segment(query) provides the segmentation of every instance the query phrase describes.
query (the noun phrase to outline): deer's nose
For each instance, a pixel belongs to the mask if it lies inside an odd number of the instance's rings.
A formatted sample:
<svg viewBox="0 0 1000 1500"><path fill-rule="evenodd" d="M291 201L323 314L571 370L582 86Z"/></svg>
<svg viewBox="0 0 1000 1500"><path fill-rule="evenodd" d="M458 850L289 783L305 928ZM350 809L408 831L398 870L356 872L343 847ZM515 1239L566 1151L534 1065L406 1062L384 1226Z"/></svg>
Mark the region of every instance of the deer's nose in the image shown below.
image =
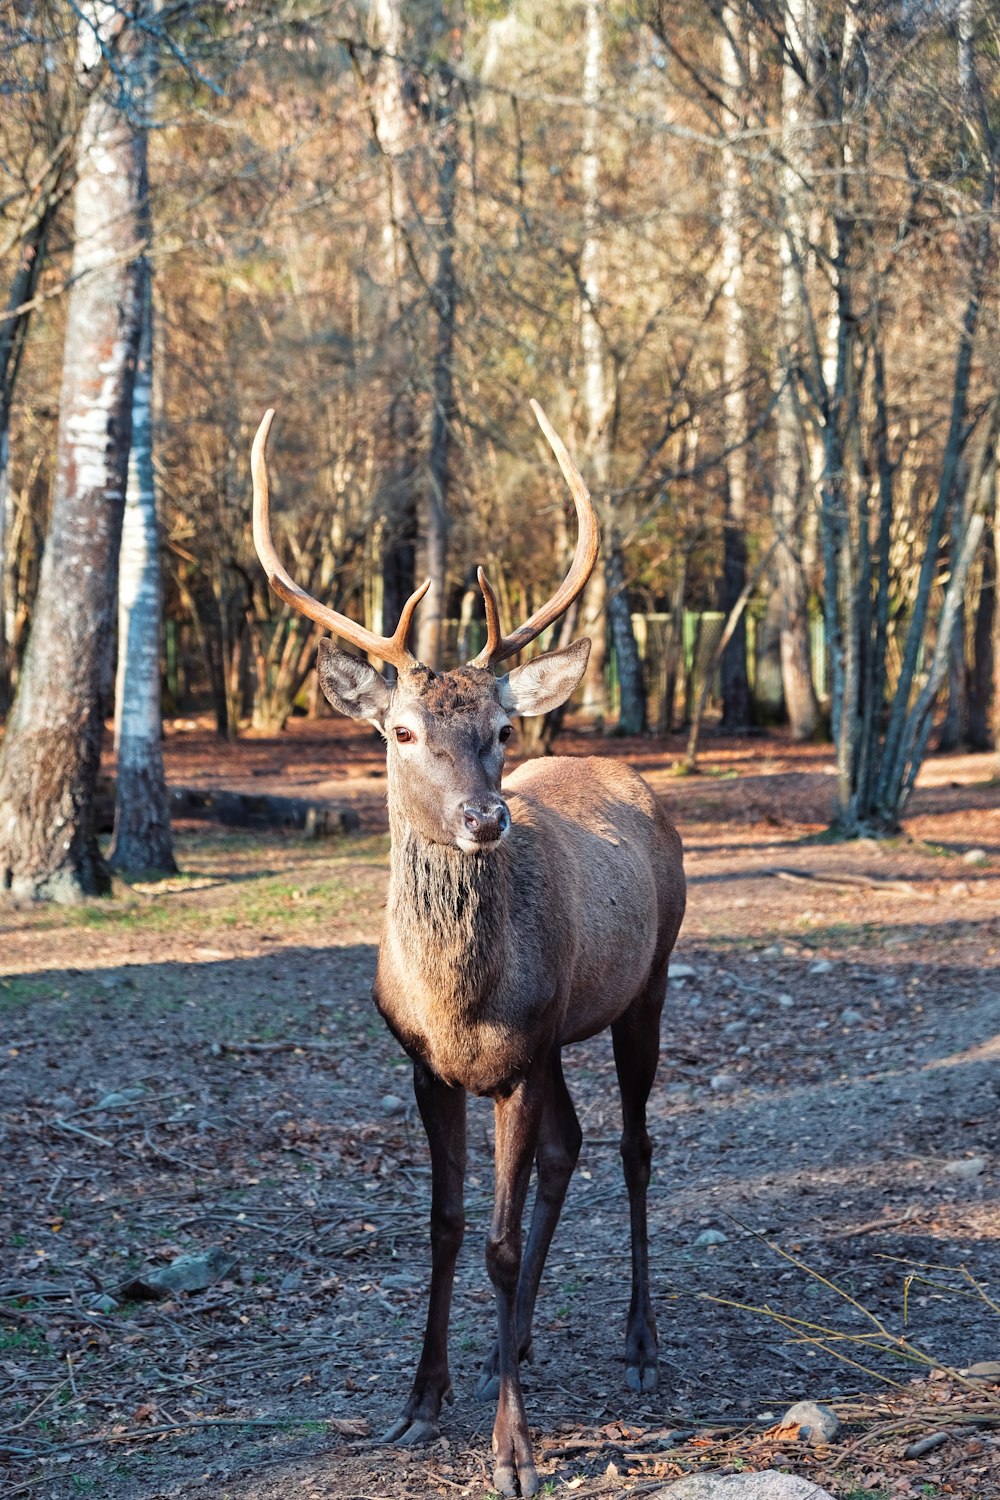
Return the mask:
<svg viewBox="0 0 1000 1500"><path fill-rule="evenodd" d="M463 805L463 819L468 835L478 843L485 844L494 843L506 833L510 825L510 816L506 804L500 799L491 799L480 803L468 803Z"/></svg>

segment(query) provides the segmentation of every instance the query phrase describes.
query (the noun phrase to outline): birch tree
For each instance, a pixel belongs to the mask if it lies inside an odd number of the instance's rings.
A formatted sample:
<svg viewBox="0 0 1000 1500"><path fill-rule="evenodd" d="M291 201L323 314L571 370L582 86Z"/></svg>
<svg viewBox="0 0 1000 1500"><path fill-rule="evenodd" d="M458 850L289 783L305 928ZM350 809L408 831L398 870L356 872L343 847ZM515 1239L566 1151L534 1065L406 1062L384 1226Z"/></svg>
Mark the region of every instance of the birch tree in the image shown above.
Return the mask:
<svg viewBox="0 0 1000 1500"><path fill-rule="evenodd" d="M133 386L140 325L139 254L141 250L143 180L141 150L121 84L137 57L135 30L123 8L100 2L80 5L77 66L80 87L89 97L77 142L72 285L67 314L54 501L31 634L14 706L0 753L0 886L21 897L69 901L107 890L109 881L92 826L92 805L103 733L103 693L108 673L131 424Z"/></svg>
<svg viewBox="0 0 1000 1500"><path fill-rule="evenodd" d="M818 727L819 713L811 675L808 624L808 592L802 557L802 528L808 482L803 463L804 433L799 411L797 385L798 348L802 330L801 301L807 222L804 200L806 155L804 141L812 0L784 0L784 49L781 74L781 115L779 343L780 355L776 409L776 445L772 505L774 526L779 542L776 558L776 575L782 603L781 650L783 689L793 739L811 739Z"/></svg>
<svg viewBox="0 0 1000 1500"><path fill-rule="evenodd" d="M141 263L141 328L132 405L132 432L120 552L118 606L118 657L115 690L114 738L116 759L115 824L108 862L114 868L169 872L176 870L171 841L168 797L162 755L160 652L162 593L158 518L153 461L153 304L150 268L144 257Z"/></svg>
<svg viewBox="0 0 1000 1500"><path fill-rule="evenodd" d="M747 412L746 383L749 364L743 302L743 253L742 240L744 213L742 166L738 153L728 143L722 150L722 189L719 202L721 271L723 278L723 358L725 473L725 507L723 541L723 612L728 615L740 600L746 580L747 477ZM743 29L738 5L724 4L720 19L719 56L723 101L733 131L744 125L749 88L745 68L745 48L740 45ZM745 615L741 612L721 659L722 725L730 730L746 729L751 719Z"/></svg>

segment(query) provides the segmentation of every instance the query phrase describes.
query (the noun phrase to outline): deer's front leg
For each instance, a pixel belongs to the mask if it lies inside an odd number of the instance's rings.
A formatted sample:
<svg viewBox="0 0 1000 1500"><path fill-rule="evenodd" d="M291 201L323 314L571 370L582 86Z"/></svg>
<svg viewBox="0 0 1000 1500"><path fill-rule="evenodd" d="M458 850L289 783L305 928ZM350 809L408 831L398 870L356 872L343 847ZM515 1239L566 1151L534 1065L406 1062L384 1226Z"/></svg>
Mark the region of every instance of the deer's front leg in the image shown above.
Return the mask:
<svg viewBox="0 0 1000 1500"><path fill-rule="evenodd" d="M548 1062L545 1058L510 1096L495 1103L495 1194L494 1213L486 1251L487 1268L495 1289L498 1320L499 1399L493 1438L495 1458L494 1487L502 1496L534 1496L538 1487L520 1382L516 1298L521 1256L521 1222L532 1162L535 1153L548 1076Z"/></svg>
<svg viewBox="0 0 1000 1500"><path fill-rule="evenodd" d="M464 1180L466 1161L466 1095L464 1089L446 1086L423 1063L414 1062L414 1091L430 1147L432 1171L431 1237L432 1265L429 1305L423 1347L410 1396L401 1417L385 1435L384 1441L417 1444L429 1442L440 1436L440 1415L442 1400L453 1400L447 1354L448 1331L455 1265L464 1234Z"/></svg>

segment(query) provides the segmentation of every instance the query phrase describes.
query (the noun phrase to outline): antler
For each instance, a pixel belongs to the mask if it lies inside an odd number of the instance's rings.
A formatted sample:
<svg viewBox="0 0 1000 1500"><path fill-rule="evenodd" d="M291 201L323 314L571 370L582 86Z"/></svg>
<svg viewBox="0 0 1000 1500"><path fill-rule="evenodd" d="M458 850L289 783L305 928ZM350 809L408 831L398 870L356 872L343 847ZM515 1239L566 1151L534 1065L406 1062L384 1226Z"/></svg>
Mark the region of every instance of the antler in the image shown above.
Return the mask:
<svg viewBox="0 0 1000 1500"><path fill-rule="evenodd" d="M334 634L399 669L415 663L415 658L407 648L406 641L414 610L430 586L430 578L412 593L404 606L394 634L390 637L375 634L320 602L297 585L280 562L272 540L269 518L269 488L266 461L266 446L269 431L275 412L268 409L254 439L251 456L251 468L253 488L253 531L255 547L260 561L267 573L270 586L279 597L303 615L328 629Z"/></svg>
<svg viewBox="0 0 1000 1500"><path fill-rule="evenodd" d="M588 490L580 473L559 436L552 427L540 405L532 399L530 406L555 455L573 496L578 521L578 539L572 563L567 576L554 595L521 626L508 637L501 634L497 597L481 566L476 574L484 597L487 626L487 641L482 650L470 664L482 668L492 667L521 650L564 613L582 592L592 572L597 559L600 538L598 521Z"/></svg>

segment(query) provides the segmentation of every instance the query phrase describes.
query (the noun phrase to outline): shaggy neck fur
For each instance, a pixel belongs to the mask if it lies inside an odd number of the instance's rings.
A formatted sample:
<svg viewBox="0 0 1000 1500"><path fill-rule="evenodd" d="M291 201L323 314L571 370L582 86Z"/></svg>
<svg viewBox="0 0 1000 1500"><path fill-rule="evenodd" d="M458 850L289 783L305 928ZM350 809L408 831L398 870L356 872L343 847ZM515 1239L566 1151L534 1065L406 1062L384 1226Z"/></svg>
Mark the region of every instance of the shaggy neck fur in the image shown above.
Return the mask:
<svg viewBox="0 0 1000 1500"><path fill-rule="evenodd" d="M507 843L490 852L472 854L419 837L389 800L392 838L389 910L398 938L417 971L432 981L435 991L465 1015L478 1014L481 1000L493 999L508 967L507 945L511 887L511 851Z"/></svg>

